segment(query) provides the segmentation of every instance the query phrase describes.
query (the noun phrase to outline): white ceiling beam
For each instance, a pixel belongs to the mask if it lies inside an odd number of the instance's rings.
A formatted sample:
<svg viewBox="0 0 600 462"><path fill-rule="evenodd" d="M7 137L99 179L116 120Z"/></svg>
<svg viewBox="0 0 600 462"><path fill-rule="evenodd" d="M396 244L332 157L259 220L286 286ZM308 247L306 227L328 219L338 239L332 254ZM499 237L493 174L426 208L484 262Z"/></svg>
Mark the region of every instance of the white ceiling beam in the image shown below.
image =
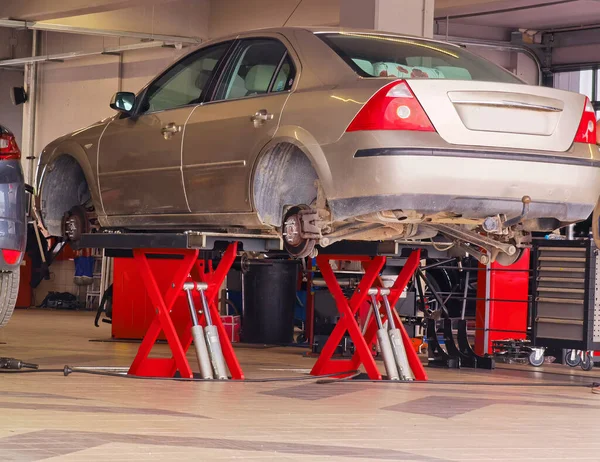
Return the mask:
<svg viewBox="0 0 600 462"><path fill-rule="evenodd" d="M41 62L58 62L91 56L120 53L128 51L160 47L167 46L166 42L156 41L113 47L107 47L100 50L89 52L70 52L57 54L36 56L32 57L4 60L0 60L0 67L6 67L19 66L32 63Z"/></svg>
<svg viewBox="0 0 600 462"><path fill-rule="evenodd" d="M46 31L65 33L111 37L120 37L133 38L143 40L158 40L170 43L198 44L203 41L197 37L191 37L171 35L157 34L117 30L88 28L48 23L11 20L0 20L0 27L4 27Z"/></svg>
<svg viewBox="0 0 600 462"><path fill-rule="evenodd" d="M435 5L435 15L436 19L442 19L448 16L452 19L452 17L457 17L483 14L483 15L506 11L507 12L513 11L516 16L521 11L533 10L550 6L554 4L574 3L578 0L436 0Z"/></svg>
<svg viewBox="0 0 600 462"><path fill-rule="evenodd" d="M2 0L2 8L0 8L0 17L7 18L14 18L24 20L33 20L38 21L90 14L140 6L147 6L159 3L164 3L166 0L88 0L84 1L80 0Z"/></svg>

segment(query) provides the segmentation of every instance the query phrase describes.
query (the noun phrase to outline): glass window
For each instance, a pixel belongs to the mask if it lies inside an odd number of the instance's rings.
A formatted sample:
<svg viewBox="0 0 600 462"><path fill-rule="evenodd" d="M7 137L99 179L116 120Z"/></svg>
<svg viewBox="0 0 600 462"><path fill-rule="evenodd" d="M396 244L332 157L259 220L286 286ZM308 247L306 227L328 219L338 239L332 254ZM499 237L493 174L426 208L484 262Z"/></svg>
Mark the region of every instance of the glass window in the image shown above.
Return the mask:
<svg viewBox="0 0 600 462"><path fill-rule="evenodd" d="M268 93L277 70L287 52L286 48L281 42L271 39L249 39L241 42L229 64L223 78L218 86L215 98L217 100L229 100ZM292 76L293 66L290 61L284 61L278 73L276 80L277 88L273 87L275 91L282 91L289 88L289 81Z"/></svg>
<svg viewBox="0 0 600 462"><path fill-rule="evenodd" d="M487 81L509 83L523 83L519 78L502 68L459 47L443 43L412 38L371 34L345 32L343 33L326 33L316 34L324 41L353 68L355 72L364 77L397 77L405 79L438 79Z"/></svg>
<svg viewBox="0 0 600 462"><path fill-rule="evenodd" d="M203 91L207 89L209 83L219 61L224 56L231 43L223 43L187 56L170 69L150 85L145 98L145 105L140 112L153 112L166 110L201 102Z"/></svg>
<svg viewBox="0 0 600 462"><path fill-rule="evenodd" d="M286 55L285 59L282 64L272 86L272 92L277 92L286 91L290 90L294 82L295 70L293 62L289 55Z"/></svg>

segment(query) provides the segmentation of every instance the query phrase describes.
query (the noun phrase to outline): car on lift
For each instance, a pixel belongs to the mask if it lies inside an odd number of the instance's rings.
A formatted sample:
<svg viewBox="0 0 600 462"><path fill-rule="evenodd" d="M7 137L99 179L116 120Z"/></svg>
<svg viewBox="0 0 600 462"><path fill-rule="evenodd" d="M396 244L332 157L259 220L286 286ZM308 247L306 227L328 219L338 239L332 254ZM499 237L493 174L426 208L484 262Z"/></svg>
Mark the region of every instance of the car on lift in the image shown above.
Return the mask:
<svg viewBox="0 0 600 462"><path fill-rule="evenodd" d="M511 264L535 231L549 231L588 218L600 196L600 154L596 146L595 113L589 100L580 94L525 84L517 76L461 47L446 42L380 32L322 28L287 28L250 31L207 43L175 62L137 94L119 91L109 103L116 115L50 142L40 156L36 209L46 234L77 240L81 233L103 229L135 232L187 230L280 234L290 255L301 257L313 254L316 245L324 247L343 240L376 241L450 239L454 245L481 260Z"/></svg>
<svg viewBox="0 0 600 462"><path fill-rule="evenodd" d="M27 228L26 209L26 193L24 179L20 159L21 153L14 136L8 129L0 125L0 328L6 325L13 313L18 295L20 275L20 265L24 255L26 243Z"/></svg>

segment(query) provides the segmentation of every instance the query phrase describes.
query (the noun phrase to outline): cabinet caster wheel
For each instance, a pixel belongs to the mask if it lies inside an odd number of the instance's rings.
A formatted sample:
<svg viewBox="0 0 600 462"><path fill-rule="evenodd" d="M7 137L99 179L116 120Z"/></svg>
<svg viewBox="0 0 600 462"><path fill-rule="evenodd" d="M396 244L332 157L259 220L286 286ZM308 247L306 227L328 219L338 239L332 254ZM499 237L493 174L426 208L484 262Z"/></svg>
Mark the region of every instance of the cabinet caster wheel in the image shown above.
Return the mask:
<svg viewBox="0 0 600 462"><path fill-rule="evenodd" d="M585 371L589 371L593 369L594 365L593 359L591 355L587 352L584 356L583 360L581 362L581 369Z"/></svg>
<svg viewBox="0 0 600 462"><path fill-rule="evenodd" d="M535 367L539 367L543 365L544 361L544 350L542 349L534 349L530 354L528 359L530 364Z"/></svg>
<svg viewBox="0 0 600 462"><path fill-rule="evenodd" d="M565 351L565 362L568 366L573 367L577 367L581 362L581 358L577 351L578 350L574 350L570 349Z"/></svg>

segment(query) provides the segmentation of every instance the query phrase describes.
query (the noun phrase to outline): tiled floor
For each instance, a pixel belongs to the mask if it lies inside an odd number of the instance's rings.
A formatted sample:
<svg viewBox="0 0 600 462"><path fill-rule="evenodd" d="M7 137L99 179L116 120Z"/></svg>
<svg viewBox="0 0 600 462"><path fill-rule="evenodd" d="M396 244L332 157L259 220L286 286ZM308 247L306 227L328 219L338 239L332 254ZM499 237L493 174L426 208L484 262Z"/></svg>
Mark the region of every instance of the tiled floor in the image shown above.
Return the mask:
<svg viewBox="0 0 600 462"><path fill-rule="evenodd" d="M499 384L576 385L600 380L600 374L553 365L538 369L503 366L494 371L451 371L427 369L432 382L426 384L278 382L256 383L192 383L153 381L74 374L66 378L59 372L18 374L0 373L0 461L186 461L239 459L285 461L346 460L454 461L600 460L600 439L595 435L600 416L600 395L593 395L589 388L548 386L494 386ZM94 329L91 314L41 311L19 311L0 335L0 355L39 363L44 368L62 368L65 364L97 366L103 365L128 366L136 350L137 344L89 342L110 336L110 326ZM303 356L301 348L238 348L237 352L247 378L303 377L315 360ZM465 384L440 384L435 381L469 382ZM157 351L166 355L166 346L160 344Z"/></svg>

